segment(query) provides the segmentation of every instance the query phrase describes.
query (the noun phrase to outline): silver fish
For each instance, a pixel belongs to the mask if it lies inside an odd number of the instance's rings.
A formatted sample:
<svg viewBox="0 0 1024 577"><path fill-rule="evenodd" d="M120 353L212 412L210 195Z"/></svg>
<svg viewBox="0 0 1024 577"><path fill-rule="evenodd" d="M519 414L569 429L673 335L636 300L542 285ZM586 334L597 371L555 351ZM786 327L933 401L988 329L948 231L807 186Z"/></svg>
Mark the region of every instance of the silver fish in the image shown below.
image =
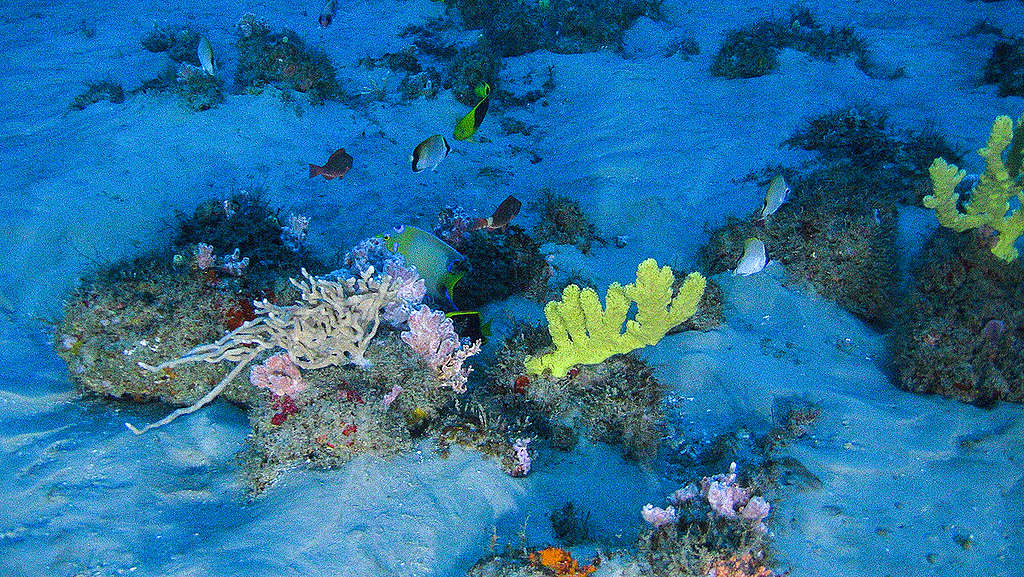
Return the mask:
<svg viewBox="0 0 1024 577"><path fill-rule="evenodd" d="M762 209L761 219L764 219L773 214L788 200L791 190L781 174L775 176L771 181L765 195L765 199Z"/></svg>
<svg viewBox="0 0 1024 577"><path fill-rule="evenodd" d="M215 73L213 57L212 46L209 40L205 37L200 39L197 48L197 56L203 70L208 74L212 76Z"/></svg>
<svg viewBox="0 0 1024 577"><path fill-rule="evenodd" d="M732 275L748 276L759 272L764 269L767 263L766 249L764 243L759 239L755 237L746 239L744 252L735 269Z"/></svg>
<svg viewBox="0 0 1024 577"><path fill-rule="evenodd" d="M436 170L437 166L446 158L451 149L445 138L442 135L438 134L430 137L423 141L415 148L411 159L413 172L420 172L427 169Z"/></svg>

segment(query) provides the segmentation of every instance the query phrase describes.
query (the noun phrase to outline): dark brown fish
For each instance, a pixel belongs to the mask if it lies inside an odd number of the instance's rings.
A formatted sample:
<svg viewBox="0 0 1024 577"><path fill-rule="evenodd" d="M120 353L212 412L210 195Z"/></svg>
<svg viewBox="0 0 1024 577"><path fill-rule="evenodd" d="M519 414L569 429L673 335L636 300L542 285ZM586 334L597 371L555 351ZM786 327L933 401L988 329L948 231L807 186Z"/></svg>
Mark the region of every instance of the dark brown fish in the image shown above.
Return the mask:
<svg viewBox="0 0 1024 577"><path fill-rule="evenodd" d="M343 177L353 165L353 158L342 148L332 154L325 165L319 166L313 164L309 164L309 177L311 178L320 175L329 180Z"/></svg>
<svg viewBox="0 0 1024 577"><path fill-rule="evenodd" d="M510 195L500 204L491 217L485 218L476 218L470 230L484 229L489 230L504 229L519 212L521 208L521 202L513 196Z"/></svg>
<svg viewBox="0 0 1024 577"><path fill-rule="evenodd" d="M328 28L331 24L336 11L337 5L336 0L326 0L318 19L320 25L324 28Z"/></svg>

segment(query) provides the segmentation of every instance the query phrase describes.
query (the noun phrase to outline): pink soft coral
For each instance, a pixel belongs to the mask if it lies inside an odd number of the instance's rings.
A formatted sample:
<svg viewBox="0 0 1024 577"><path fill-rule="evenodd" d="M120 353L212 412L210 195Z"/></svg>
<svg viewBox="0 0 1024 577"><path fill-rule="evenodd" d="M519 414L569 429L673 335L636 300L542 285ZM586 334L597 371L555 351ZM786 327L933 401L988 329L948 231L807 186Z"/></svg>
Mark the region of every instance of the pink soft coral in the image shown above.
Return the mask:
<svg viewBox="0 0 1024 577"><path fill-rule="evenodd" d="M433 311L428 307L423 305L409 315L409 330L401 333L402 339L434 369L438 379L443 386L449 386L457 392L465 392L468 375L472 369L464 366L465 359L479 352L480 348L479 340L471 345L461 342L452 322L441 311Z"/></svg>
<svg viewBox="0 0 1024 577"><path fill-rule="evenodd" d="M266 359L262 365L253 366L250 370L250 383L255 386L267 388L278 396L292 396L305 390L306 384L302 378L298 367L286 353L280 353Z"/></svg>

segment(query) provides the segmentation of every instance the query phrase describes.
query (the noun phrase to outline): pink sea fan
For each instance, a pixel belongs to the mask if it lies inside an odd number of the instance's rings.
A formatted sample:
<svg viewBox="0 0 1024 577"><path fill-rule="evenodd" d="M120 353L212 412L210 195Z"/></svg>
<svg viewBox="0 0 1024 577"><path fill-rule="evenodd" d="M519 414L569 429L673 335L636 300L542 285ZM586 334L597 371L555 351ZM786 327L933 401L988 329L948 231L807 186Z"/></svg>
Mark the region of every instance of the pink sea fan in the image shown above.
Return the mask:
<svg viewBox="0 0 1024 577"><path fill-rule="evenodd" d="M280 353L266 359L263 364L254 366L250 369L250 383L255 386L267 388L280 397L284 395L292 396L305 390L306 384L302 378L298 367L286 353Z"/></svg>
<svg viewBox="0 0 1024 577"><path fill-rule="evenodd" d="M645 520L656 528L679 522L679 516L674 506L669 506L665 508L656 507L649 503L642 508L641 512L642 516Z"/></svg>
<svg viewBox="0 0 1024 577"><path fill-rule="evenodd" d="M215 264L215 258L212 245L204 243L198 243L195 251L196 257L196 266L201 270L206 270L212 268Z"/></svg>
<svg viewBox="0 0 1024 577"><path fill-rule="evenodd" d="M458 393L465 392L468 375L472 369L464 366L465 359L479 352L480 342L469 344L461 342L452 322L441 311L434 311L422 304L418 309L412 312L408 320L409 330L401 333L402 339L434 369L437 377L443 386L449 386Z"/></svg>

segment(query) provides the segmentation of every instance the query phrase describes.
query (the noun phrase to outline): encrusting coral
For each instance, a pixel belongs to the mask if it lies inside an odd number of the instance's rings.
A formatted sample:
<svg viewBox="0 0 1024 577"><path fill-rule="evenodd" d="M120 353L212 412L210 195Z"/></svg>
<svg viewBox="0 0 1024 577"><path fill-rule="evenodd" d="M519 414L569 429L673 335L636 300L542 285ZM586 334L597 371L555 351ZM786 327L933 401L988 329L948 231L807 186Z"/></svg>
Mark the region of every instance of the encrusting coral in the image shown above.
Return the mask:
<svg viewBox="0 0 1024 577"><path fill-rule="evenodd" d="M545 314L555 350L542 356L526 358L525 365L527 371L537 375L549 369L554 378L564 377L574 364L598 364L613 355L624 353L659 342L669 330L683 322L694 314L706 286L706 279L700 273L690 273L674 297L672 288L674 277L669 266L659 268L655 259L647 259L638 265L636 282L624 286L614 283L608 287L603 309L596 291L571 284L564 289L562 300L549 302L545 307ZM637 304L637 312L634 319L626 321L632 302Z"/></svg>
<svg viewBox="0 0 1024 577"><path fill-rule="evenodd" d="M302 273L308 284L292 279L292 283L301 293L300 300L293 306L277 306L265 300L254 302L257 316L215 342L195 347L181 357L155 366L140 363L141 368L153 372L168 370L182 364L198 362L217 363L225 361L238 363L213 389L192 405L178 409L159 421L139 429L126 422L128 427L137 434L168 424L180 416L194 412L212 401L253 361L264 351L282 347L298 368L311 369L350 364L365 366L370 363L365 357L366 349L379 328L381 309L396 298L397 288L395 281L387 274L376 280L373 276L374 270L370 266L359 279L353 278L343 282L334 282L314 277L303 269Z"/></svg>
<svg viewBox="0 0 1024 577"><path fill-rule="evenodd" d="M1024 206L1011 211L1010 199L1015 197L1024 205L1024 186L1021 182L1021 159L1024 152L1024 115L1018 121L1016 131L1012 119L1007 116L999 116L995 120L986 146L977 152L985 161L986 169L972 190L962 212L958 207L959 195L955 190L965 177L966 172L940 158L936 158L929 169L933 186L933 194L923 198L923 205L934 210L941 225L959 232L986 226L996 231L997 237L990 251L1005 262L1013 262L1019 254L1014 244L1024 232ZM1004 163L1003 154L1009 147L1009 151Z"/></svg>

